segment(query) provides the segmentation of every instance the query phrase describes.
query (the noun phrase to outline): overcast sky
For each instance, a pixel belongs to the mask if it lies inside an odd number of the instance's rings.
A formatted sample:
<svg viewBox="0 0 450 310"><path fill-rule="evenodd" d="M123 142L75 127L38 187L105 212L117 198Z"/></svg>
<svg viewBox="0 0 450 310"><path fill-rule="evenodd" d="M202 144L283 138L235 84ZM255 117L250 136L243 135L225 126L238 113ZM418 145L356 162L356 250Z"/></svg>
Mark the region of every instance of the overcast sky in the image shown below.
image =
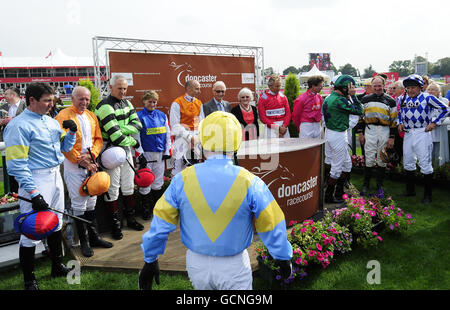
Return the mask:
<svg viewBox="0 0 450 310"><path fill-rule="evenodd" d="M371 64L376 71L387 71L393 60L412 60L415 55L427 55L430 63L449 56L450 42L448 31L448 16L450 9L450 0L419 1L371 0L367 1L355 0L235 0L219 1L193 0L189 1L173 0L160 1L146 0L41 0L13 1L3 1L1 7L0 50L5 57L24 56L46 56L49 51L59 47L68 56L92 56L92 36L104 36L143 39L255 46L264 47L264 65L280 72L291 65L298 67L308 64L308 53L330 53L332 61L337 68L349 62L361 72Z"/></svg>

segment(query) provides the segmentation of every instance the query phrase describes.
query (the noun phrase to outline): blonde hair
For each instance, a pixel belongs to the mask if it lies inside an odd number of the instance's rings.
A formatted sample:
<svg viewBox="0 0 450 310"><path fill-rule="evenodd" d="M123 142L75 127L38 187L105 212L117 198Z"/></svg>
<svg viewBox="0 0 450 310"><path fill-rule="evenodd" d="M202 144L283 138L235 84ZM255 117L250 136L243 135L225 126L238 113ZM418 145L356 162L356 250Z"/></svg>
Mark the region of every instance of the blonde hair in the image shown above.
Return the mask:
<svg viewBox="0 0 450 310"><path fill-rule="evenodd" d="M426 91L428 91L431 86L432 88L432 86L437 88L439 95L441 94L441 89L440 85L434 82L431 82L427 87Z"/></svg>
<svg viewBox="0 0 450 310"><path fill-rule="evenodd" d="M270 77L268 81L268 86L272 86L276 81L281 81L281 76L278 74L274 74L270 75Z"/></svg>
<svg viewBox="0 0 450 310"><path fill-rule="evenodd" d="M152 90L149 91L145 93L144 94L142 98L142 100L143 102L152 98L156 100L159 100L159 96L156 91Z"/></svg>

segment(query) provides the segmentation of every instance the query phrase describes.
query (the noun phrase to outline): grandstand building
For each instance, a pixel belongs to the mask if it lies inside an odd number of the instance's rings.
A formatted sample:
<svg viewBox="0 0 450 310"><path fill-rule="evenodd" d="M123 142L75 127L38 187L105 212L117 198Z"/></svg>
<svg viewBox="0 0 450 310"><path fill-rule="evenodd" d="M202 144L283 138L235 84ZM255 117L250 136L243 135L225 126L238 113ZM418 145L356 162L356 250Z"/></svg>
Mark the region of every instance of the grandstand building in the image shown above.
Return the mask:
<svg viewBox="0 0 450 310"><path fill-rule="evenodd" d="M59 49L54 49L45 57L10 57L0 56L0 99L1 101L5 89L12 86L16 87L21 90L21 94L24 95L27 84L34 82L46 82L53 86L61 95L61 97L65 97L66 93L70 92L71 86L76 86L79 80L88 78L94 82L94 62L92 57L72 57L65 54ZM103 66L100 70L106 70Z"/></svg>

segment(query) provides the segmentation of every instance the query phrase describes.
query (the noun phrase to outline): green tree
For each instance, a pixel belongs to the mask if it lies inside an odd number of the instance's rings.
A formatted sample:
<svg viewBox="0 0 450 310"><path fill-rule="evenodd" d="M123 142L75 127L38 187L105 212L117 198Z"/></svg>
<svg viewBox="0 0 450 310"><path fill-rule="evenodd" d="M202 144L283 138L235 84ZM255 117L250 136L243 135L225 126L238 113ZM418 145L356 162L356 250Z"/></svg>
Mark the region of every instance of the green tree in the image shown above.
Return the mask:
<svg viewBox="0 0 450 310"><path fill-rule="evenodd" d="M289 73L289 74L285 81L284 93L288 100L290 109L292 114L293 108L293 103L295 99L299 96L300 92L300 88L299 81L297 78L296 74L293 73ZM298 137L298 131L294 123L291 121L289 125L289 132L291 137Z"/></svg>
<svg viewBox="0 0 450 310"><path fill-rule="evenodd" d="M347 63L339 68L339 72L342 72L340 73L350 75L352 76L356 76L358 75L357 71L351 64Z"/></svg>
<svg viewBox="0 0 450 310"><path fill-rule="evenodd" d="M376 74L376 70L373 69L371 64L369 67L364 69L364 72L362 77L364 78L368 78L372 77L375 72Z"/></svg>
<svg viewBox="0 0 450 310"><path fill-rule="evenodd" d="M335 66L331 61L330 63L330 70L331 70L336 74L338 74L338 71Z"/></svg>
<svg viewBox="0 0 450 310"><path fill-rule="evenodd" d="M443 76L448 75L450 75L450 57L446 57L446 58L439 59L438 61L434 63L432 68L430 71L431 74L439 75Z"/></svg>
<svg viewBox="0 0 450 310"><path fill-rule="evenodd" d="M389 71L392 72L398 72L399 74L399 76L404 77L414 73L414 67L411 61L409 60L400 60L396 61L392 61L394 62L389 66Z"/></svg>
<svg viewBox="0 0 450 310"><path fill-rule="evenodd" d="M297 68L293 66L291 66L289 67L284 70L283 71L283 75L288 75L290 73L298 74L298 72L299 72Z"/></svg>
<svg viewBox="0 0 450 310"><path fill-rule="evenodd" d="M90 103L87 109L93 112L94 112L98 103L100 102L100 97L99 93L100 93L98 89L94 87L93 82L88 79L80 79L78 83L79 87L80 86L86 87L90 91L91 95L90 99Z"/></svg>
<svg viewBox="0 0 450 310"><path fill-rule="evenodd" d="M301 67L298 68L298 73L301 73L308 72L311 68L309 64L308 64L306 65L305 65Z"/></svg>

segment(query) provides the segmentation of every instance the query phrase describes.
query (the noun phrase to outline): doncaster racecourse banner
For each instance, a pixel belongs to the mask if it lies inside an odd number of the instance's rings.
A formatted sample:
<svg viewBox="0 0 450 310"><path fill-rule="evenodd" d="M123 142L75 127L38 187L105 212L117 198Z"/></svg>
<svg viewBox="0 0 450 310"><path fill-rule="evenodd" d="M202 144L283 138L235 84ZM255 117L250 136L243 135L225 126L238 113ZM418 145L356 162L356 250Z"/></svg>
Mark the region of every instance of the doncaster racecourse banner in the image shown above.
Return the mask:
<svg viewBox="0 0 450 310"><path fill-rule="evenodd" d="M244 141L237 155L240 165L262 179L269 189L285 215L287 225L292 220L300 222L312 216L319 210L321 195L321 157L323 140L311 139L283 138L285 139L264 139Z"/></svg>
<svg viewBox="0 0 450 310"><path fill-rule="evenodd" d="M109 63L111 75L119 74L123 75L128 79L129 85L127 93L127 97L133 104L137 110L142 109L142 96L146 91L153 90L157 92L159 96L158 109L169 115L170 106L174 99L184 94L186 80L198 80L201 86L201 93L198 97L204 104L213 98L212 87L216 81L223 81L226 85L227 89L224 99L233 104L237 103L237 95L241 88L246 87L255 92L255 78L254 57L215 56L141 53L121 52L115 52L109 51Z"/></svg>

